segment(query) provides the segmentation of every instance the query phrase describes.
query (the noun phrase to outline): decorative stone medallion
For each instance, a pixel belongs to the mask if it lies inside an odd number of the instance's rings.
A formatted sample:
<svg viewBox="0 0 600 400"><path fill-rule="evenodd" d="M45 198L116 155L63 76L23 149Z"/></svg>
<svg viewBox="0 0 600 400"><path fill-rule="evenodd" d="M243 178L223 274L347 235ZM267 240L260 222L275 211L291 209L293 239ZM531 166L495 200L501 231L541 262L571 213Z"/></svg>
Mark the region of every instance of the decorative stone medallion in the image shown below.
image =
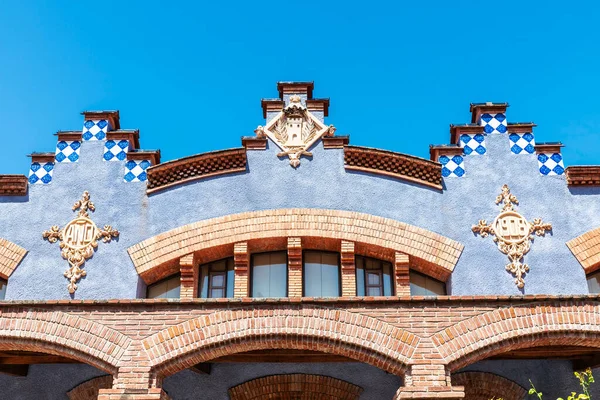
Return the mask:
<svg viewBox="0 0 600 400"><path fill-rule="evenodd" d="M547 231L551 231L552 227L550 223L543 223L541 218L536 218L530 223L520 214L514 210L513 204L517 205L518 201L515 195L511 194L509 187L505 184L502 188L502 193L497 196L495 203L499 204L503 203L503 207L501 212L495 219L492 224L488 224L486 220L480 220L477 225L472 226L472 231L484 238L491 234L494 235L494 240L497 244L500 251L508 255L510 262L506 266L506 270L512 273L515 277L515 284L520 288L524 288L524 276L529 270L529 266L521 262L524 256L530 249L534 233L538 236L544 236Z"/></svg>
<svg viewBox="0 0 600 400"><path fill-rule="evenodd" d="M313 154L307 151L318 139L327 136L333 136L336 129L333 125L326 126L317 118L302 104L300 96L294 95L289 98L289 104L263 127L259 125L255 131L257 137L261 138L268 137L283 151L278 154L278 157L288 156L290 161L290 165L295 168L299 166L301 155L310 157Z"/></svg>
<svg viewBox="0 0 600 400"><path fill-rule="evenodd" d="M81 268L84 262L91 257L98 245L97 240L102 239L106 243L119 236L119 232L115 230L109 225L105 225L103 229L99 229L96 225L89 217L88 211L95 211L95 206L90 200L90 194L86 191L82 194L82 199L76 202L72 209L74 211L79 210L77 216L62 229L57 226L52 226L49 230L42 233L43 238L47 239L51 244L60 241L61 255L69 262L70 266L63 274L70 281L68 285L69 293L73 294L77 289L77 283L81 277L86 276L87 272Z"/></svg>

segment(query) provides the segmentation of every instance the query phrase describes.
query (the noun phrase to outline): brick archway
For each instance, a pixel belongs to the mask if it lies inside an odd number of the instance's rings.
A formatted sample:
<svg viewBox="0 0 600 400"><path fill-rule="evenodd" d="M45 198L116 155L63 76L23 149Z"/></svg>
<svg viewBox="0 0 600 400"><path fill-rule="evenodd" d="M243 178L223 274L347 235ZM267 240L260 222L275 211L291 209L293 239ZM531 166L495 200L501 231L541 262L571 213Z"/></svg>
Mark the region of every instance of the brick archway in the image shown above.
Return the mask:
<svg viewBox="0 0 600 400"><path fill-rule="evenodd" d="M588 302L577 305L567 304L538 304L534 307L507 307L488 312L459 322L433 335L432 340L450 371L454 371L483 359L512 350L531 347L573 345L600 348L600 305L596 302Z"/></svg>
<svg viewBox="0 0 600 400"><path fill-rule="evenodd" d="M394 220L362 213L338 210L310 209L275 209L234 214L196 222L179 227L152 237L130 247L128 251L138 273L144 279L159 275L154 270L173 263L188 254L225 246L233 248L233 244L250 240L295 237L309 237L344 240L405 253L432 270L432 275L444 280L450 276L463 249L463 245L451 239L425 229Z"/></svg>
<svg viewBox="0 0 600 400"><path fill-rule="evenodd" d="M63 356L91 365L112 375L117 373L117 366L121 357L131 342L130 338L118 332L99 323L60 311L36 310L29 309L18 312L0 314L0 350L23 351L32 351Z"/></svg>
<svg viewBox="0 0 600 400"><path fill-rule="evenodd" d="M276 400L358 400L363 390L361 387L336 378L318 375L300 374L287 374L285 375L275 375L254 379L229 389L229 396L231 400L261 400L266 398Z"/></svg>
<svg viewBox="0 0 600 400"><path fill-rule="evenodd" d="M417 336L375 318L339 309L305 306L279 307L273 302L270 307L221 311L189 320L159 332L143 340L142 345L146 350L154 376L160 379L196 364L228 355L255 350L276 349L297 349L317 351L339 355L372 365L393 374L403 375L419 341Z"/></svg>
<svg viewBox="0 0 600 400"><path fill-rule="evenodd" d="M495 374L482 372L464 372L452 375L452 384L458 386L464 386L465 390L465 399L474 400L487 400L501 398L504 400L521 400L525 399L527 392L524 388L514 382Z"/></svg>
<svg viewBox="0 0 600 400"><path fill-rule="evenodd" d="M99 389L108 389L112 387L113 379L112 375L99 376L101 377L94 378L82 383L71 390L67 394L69 400L98 400Z"/></svg>

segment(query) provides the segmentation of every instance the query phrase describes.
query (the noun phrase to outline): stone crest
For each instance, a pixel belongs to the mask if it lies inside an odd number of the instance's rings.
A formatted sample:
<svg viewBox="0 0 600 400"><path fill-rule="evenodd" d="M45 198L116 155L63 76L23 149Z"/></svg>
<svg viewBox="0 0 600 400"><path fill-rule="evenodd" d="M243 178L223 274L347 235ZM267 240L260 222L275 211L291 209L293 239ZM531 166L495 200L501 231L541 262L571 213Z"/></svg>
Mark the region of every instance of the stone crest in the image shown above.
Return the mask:
<svg viewBox="0 0 600 400"><path fill-rule="evenodd" d="M513 207L519 203L515 195L511 194L509 187L505 184L502 188L502 192L497 196L495 204L503 204L502 211L495 219L492 224L488 224L486 220L480 220L477 225L472 226L472 231L484 238L492 234L501 252L508 255L510 262L506 266L506 270L512 273L515 277L515 284L520 288L524 288L524 276L529 270L529 266L521 262L524 256L530 249L534 234L538 236L544 236L547 231L551 231L552 227L550 223L543 223L541 218L536 218L530 223L519 213Z"/></svg>
<svg viewBox="0 0 600 400"><path fill-rule="evenodd" d="M300 96L294 95L289 98L289 104L263 127L259 125L255 131L257 137L261 138L268 137L283 151L278 154L278 157L288 156L290 161L290 165L295 168L299 166L301 155L309 157L313 155L308 150L317 140L325 136L333 136L336 129L333 125L327 126L317 118L302 104Z"/></svg>
<svg viewBox="0 0 600 400"><path fill-rule="evenodd" d="M95 211L95 206L90 200L90 194L86 191L82 194L82 199L77 201L71 209L74 211L78 210L78 215L72 220L62 229L57 226L52 226L49 230L42 233L43 238L47 239L51 244L60 241L61 255L69 262L70 266L63 274L69 281L68 287L69 293L73 294L77 289L77 283L81 277L86 276L86 271L81 268L86 260L90 258L93 254L98 245L98 240L101 239L105 242L110 242L112 238L119 237L119 232L109 225L105 225L103 229L99 229L96 225L89 217L88 211Z"/></svg>

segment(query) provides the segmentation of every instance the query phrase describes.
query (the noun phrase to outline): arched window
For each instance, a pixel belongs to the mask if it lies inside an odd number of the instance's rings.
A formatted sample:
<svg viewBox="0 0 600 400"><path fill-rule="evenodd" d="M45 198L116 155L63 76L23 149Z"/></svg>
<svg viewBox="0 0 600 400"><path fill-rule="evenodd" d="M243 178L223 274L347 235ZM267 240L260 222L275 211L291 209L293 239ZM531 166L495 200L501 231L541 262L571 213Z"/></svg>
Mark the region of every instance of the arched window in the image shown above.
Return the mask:
<svg viewBox="0 0 600 400"><path fill-rule="evenodd" d="M147 287L147 298L180 298L180 275L176 274L166 278Z"/></svg>
<svg viewBox="0 0 600 400"><path fill-rule="evenodd" d="M201 298L232 298L234 291L234 267L233 258L228 258L217 261L201 265L200 268L199 293Z"/></svg>
<svg viewBox="0 0 600 400"><path fill-rule="evenodd" d="M432 278L428 276L412 270L410 272L410 294L414 296L431 296L446 295L446 287L445 283Z"/></svg>
<svg viewBox="0 0 600 400"><path fill-rule="evenodd" d="M267 297L287 297L287 252L281 251L279 252L260 253L252 255L251 272L251 296L260 298Z"/></svg>
<svg viewBox="0 0 600 400"><path fill-rule="evenodd" d="M336 297L341 296L340 273L340 258L338 253L318 251L306 251L303 253L304 275L304 296L309 297Z"/></svg>
<svg viewBox="0 0 600 400"><path fill-rule="evenodd" d="M394 296L392 274L392 263L364 256L356 256L355 260L356 270L356 274L357 296Z"/></svg>

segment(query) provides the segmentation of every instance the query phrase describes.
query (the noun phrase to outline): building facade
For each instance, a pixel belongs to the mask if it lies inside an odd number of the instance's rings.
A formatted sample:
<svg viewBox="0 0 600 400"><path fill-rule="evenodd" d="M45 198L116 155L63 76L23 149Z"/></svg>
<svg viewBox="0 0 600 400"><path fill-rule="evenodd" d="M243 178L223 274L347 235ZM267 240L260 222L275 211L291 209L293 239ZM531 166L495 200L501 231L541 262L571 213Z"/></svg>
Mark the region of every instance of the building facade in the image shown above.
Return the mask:
<svg viewBox="0 0 600 400"><path fill-rule="evenodd" d="M55 152L31 154L30 175L0 175L0 279L0 391L5 399L135 400L244 399L488 399L501 396L506 400L525 398L530 378L549 398L577 388L572 371L600 366L600 274L600 166L564 166L560 143L542 143L534 132L535 123L510 122L507 103L471 103L471 123L451 125L448 144L430 147L431 160L388 151L350 145L348 137L338 135L328 116L329 99L315 98L311 82L279 82L279 98L261 100L265 123L242 141L242 147L160 162L160 152L140 149L139 131L120 128L119 111L84 111L83 130L58 132Z"/></svg>

